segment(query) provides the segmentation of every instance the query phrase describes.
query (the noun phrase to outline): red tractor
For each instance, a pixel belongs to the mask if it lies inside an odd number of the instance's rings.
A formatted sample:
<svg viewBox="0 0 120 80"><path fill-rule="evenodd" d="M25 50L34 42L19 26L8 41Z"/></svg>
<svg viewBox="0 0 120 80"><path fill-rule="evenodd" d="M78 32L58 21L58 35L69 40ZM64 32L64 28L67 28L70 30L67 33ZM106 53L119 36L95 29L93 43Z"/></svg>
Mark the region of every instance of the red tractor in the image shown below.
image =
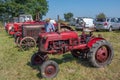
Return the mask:
<svg viewBox="0 0 120 80"><path fill-rule="evenodd" d="M18 22L18 17L14 17L12 20L5 25L5 29L8 34L10 34L10 30L12 29L13 25L13 24Z"/></svg>
<svg viewBox="0 0 120 80"><path fill-rule="evenodd" d="M33 19L32 19L32 15L26 15L26 14L19 15L19 17L14 19L14 21L12 23L9 23L6 25L6 30L7 30L8 34L13 35L17 32L19 31L19 27L22 26L23 24L31 24L32 25L32 24L38 24L39 22L36 21L33 21ZM41 21L40 24L41 24ZM16 20L16 21L15 21Z"/></svg>
<svg viewBox="0 0 120 80"><path fill-rule="evenodd" d="M45 34L45 27L44 26L45 22L41 21L37 22L39 23L35 22L37 23L25 24L19 25L19 27L17 29L18 31L14 33L15 42L21 49L26 50L30 49L31 47L35 47L37 45L38 41L39 33L43 33L44 32ZM72 30L72 28L68 26L62 25L61 26L61 30ZM16 30L15 28L14 30Z"/></svg>
<svg viewBox="0 0 120 80"><path fill-rule="evenodd" d="M29 48L34 47L37 45L37 41L39 34L39 32L43 32L44 30L44 23L43 22L39 23L41 22L37 23L31 24L23 24L20 26L19 27L19 31L18 31L14 34L15 42L20 48L24 50L28 50Z"/></svg>
<svg viewBox="0 0 120 80"><path fill-rule="evenodd" d="M40 67L41 76L45 78L52 78L56 76L59 70L58 64L54 61L52 60L48 60L48 54L63 54L70 51L73 56L73 57L78 58L87 58L90 62L92 66L97 67L103 67L111 63L111 61L113 57L113 49L110 43L100 35L99 35L96 37L94 36L92 32L91 32L87 34L84 32L83 31L81 35L78 35L78 33L74 31L65 31L67 30L59 32L41 33L39 35L38 46L39 48L37 53L33 54L33 56L31 58L31 64L37 66L35 65L40 66L39 69Z"/></svg>

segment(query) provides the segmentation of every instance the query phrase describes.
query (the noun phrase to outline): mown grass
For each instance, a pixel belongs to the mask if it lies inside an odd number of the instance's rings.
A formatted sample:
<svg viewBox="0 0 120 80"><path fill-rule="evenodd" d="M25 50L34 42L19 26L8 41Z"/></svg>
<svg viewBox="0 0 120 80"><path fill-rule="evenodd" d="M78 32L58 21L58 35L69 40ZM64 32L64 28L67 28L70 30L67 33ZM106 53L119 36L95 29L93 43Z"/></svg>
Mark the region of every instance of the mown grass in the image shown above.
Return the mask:
<svg viewBox="0 0 120 80"><path fill-rule="evenodd" d="M114 51L114 55L115 53L112 63L108 66L107 66L104 68L97 68L91 67L88 61L78 60L72 57L72 56L69 52L63 55L53 55L55 56L49 55L51 60L55 60L59 65L60 70L56 78L50 80L120 80L120 31L114 31L112 32L97 32L93 33L96 34L94 35L101 34L113 45ZM47 79L42 79L39 72L36 68L31 66L30 63L30 59L33 53L37 51L37 48L29 50L30 51L20 51L19 49L14 42L14 38L13 38L7 34L4 30L5 29L0 29L0 80L45 80Z"/></svg>

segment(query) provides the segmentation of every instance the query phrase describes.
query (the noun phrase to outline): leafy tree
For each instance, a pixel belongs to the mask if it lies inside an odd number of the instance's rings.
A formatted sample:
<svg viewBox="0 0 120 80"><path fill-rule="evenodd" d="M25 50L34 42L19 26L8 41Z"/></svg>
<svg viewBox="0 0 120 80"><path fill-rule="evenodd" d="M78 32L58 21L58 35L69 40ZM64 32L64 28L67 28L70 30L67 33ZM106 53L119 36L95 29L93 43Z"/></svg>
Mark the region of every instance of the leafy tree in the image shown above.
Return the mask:
<svg viewBox="0 0 120 80"><path fill-rule="evenodd" d="M31 14L35 19L35 17L37 13L38 17L42 18L42 16L46 15L46 14L48 11L48 4L46 3L49 3L45 0L0 0L0 16L4 17L6 14L8 17L12 16L10 17L15 17L19 15L20 14L24 14L22 13L27 14Z"/></svg>
<svg viewBox="0 0 120 80"><path fill-rule="evenodd" d="M64 14L65 21L70 21L71 18L73 18L73 13L69 12L69 13Z"/></svg>
<svg viewBox="0 0 120 80"><path fill-rule="evenodd" d="M99 13L96 17L96 18L101 19L107 18L105 17L107 16L103 13Z"/></svg>

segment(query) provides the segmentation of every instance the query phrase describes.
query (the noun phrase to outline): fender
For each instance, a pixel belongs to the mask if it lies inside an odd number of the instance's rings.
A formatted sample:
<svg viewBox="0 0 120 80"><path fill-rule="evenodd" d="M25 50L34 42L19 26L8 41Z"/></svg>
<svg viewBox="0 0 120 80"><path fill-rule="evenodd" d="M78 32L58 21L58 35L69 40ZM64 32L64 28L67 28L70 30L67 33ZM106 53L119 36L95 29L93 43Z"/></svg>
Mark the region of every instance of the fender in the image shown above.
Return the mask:
<svg viewBox="0 0 120 80"><path fill-rule="evenodd" d="M105 39L100 37L95 37L97 38L93 38L88 41L87 45L90 49L92 46L92 45L98 41L102 40L106 40Z"/></svg>
<svg viewBox="0 0 120 80"><path fill-rule="evenodd" d="M63 25L61 25L60 28L65 28L71 31L74 31L74 29L69 26Z"/></svg>

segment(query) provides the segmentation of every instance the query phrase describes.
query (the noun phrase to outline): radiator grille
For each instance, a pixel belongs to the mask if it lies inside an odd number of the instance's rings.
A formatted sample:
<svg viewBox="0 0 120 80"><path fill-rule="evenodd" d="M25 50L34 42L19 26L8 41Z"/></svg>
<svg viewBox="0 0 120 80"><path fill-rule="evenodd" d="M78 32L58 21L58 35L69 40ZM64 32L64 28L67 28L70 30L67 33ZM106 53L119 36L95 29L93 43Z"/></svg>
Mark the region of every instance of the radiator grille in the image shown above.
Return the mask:
<svg viewBox="0 0 120 80"><path fill-rule="evenodd" d="M23 30L22 28L23 32L22 30L23 34L23 37L30 36L28 37L33 37L36 41L38 37L38 35L41 31L41 27L42 28L45 26L43 25L23 25Z"/></svg>

